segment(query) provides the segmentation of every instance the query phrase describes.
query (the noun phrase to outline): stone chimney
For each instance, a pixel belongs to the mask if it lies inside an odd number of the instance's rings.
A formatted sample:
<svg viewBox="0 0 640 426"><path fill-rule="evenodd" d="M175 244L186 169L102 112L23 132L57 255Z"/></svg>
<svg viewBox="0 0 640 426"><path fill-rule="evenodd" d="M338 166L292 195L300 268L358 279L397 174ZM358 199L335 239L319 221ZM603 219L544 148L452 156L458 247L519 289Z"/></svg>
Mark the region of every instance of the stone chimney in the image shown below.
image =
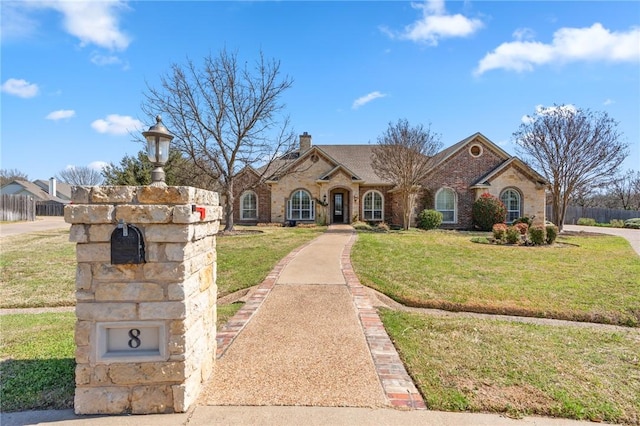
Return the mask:
<svg viewBox="0 0 640 426"><path fill-rule="evenodd" d="M57 195L57 190L56 181L55 177L51 177L49 180L49 195L52 197L56 197Z"/></svg>
<svg viewBox="0 0 640 426"><path fill-rule="evenodd" d="M300 140L300 152L301 156L303 154L311 148L312 144L312 139L311 135L306 132L299 136Z"/></svg>

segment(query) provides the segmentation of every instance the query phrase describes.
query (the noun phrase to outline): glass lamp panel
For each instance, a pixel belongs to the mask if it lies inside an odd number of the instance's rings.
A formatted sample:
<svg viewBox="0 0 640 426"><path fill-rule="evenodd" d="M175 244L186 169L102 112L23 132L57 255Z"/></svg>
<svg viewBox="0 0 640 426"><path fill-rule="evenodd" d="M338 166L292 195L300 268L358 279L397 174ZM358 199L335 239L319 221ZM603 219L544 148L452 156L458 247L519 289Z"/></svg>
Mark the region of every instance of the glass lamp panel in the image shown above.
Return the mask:
<svg viewBox="0 0 640 426"><path fill-rule="evenodd" d="M163 163L163 164L167 162L169 158L169 147L170 141L171 140L160 137L159 146L159 150L157 158L159 163Z"/></svg>
<svg viewBox="0 0 640 426"><path fill-rule="evenodd" d="M154 163L157 162L156 157L156 145L155 136L148 136L147 139L147 156L150 162Z"/></svg>

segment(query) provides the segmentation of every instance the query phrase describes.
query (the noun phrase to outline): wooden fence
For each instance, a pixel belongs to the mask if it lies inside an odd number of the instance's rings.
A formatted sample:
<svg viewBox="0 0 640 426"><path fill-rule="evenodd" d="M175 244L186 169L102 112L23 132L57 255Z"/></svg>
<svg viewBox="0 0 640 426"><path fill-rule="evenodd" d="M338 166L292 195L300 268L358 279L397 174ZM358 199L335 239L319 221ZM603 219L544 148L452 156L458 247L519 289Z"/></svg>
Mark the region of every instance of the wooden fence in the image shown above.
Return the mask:
<svg viewBox="0 0 640 426"><path fill-rule="evenodd" d="M43 202L36 202L36 216L64 216L64 205L59 203Z"/></svg>
<svg viewBox="0 0 640 426"><path fill-rule="evenodd" d="M2 194L0 198L0 208L1 216L0 220L5 221L22 221L26 220L31 221L35 221L36 217L36 202L32 197L24 195L18 195Z"/></svg>
<svg viewBox="0 0 640 426"><path fill-rule="evenodd" d="M569 205L567 209L564 224L577 224L578 219L583 218L591 218L600 223L608 223L614 219L623 220L640 217L640 211L636 210L609 209L605 208L597 208L574 206ZM551 220L552 209L551 205L547 205L546 212L547 220Z"/></svg>

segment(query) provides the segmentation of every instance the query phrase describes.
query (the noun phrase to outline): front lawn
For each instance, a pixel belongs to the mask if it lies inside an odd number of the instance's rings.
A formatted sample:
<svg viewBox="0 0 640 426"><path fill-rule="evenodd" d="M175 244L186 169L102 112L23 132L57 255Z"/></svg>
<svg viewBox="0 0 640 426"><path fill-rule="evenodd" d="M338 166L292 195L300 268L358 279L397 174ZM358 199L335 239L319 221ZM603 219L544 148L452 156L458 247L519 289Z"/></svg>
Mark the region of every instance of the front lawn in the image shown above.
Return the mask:
<svg viewBox="0 0 640 426"><path fill-rule="evenodd" d="M511 416L538 415L562 417L584 420L640 424L640 333L638 329L616 332L571 327L545 326L501 321L464 318L445 318L383 309L380 313L385 326L409 372L423 395L429 409L451 411L470 411L506 413Z"/></svg>
<svg viewBox="0 0 640 426"><path fill-rule="evenodd" d="M523 247L501 246L472 243L470 234L450 231L412 231L385 233L360 233L352 253L352 264L362 283L379 291L406 305L454 310L532 316L639 326L640 320L640 259L624 238L610 236L581 236L559 237L558 242L566 244L548 247Z"/></svg>

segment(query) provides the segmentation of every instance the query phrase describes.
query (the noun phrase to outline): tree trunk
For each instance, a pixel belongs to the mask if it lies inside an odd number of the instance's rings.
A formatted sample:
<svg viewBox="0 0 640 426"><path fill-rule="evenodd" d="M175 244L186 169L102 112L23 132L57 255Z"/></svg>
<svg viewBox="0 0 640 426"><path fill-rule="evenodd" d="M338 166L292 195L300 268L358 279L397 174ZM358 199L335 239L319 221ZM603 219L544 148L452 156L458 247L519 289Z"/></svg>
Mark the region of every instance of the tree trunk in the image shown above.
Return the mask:
<svg viewBox="0 0 640 426"><path fill-rule="evenodd" d="M234 225L234 219L233 215L234 211L234 204L233 183L231 182L226 186L225 191L226 200L225 207L225 225L224 232L233 231Z"/></svg>
<svg viewBox="0 0 640 426"><path fill-rule="evenodd" d="M410 226L410 221L412 206L411 207L412 201L412 197L410 191L404 191L403 194L403 229L408 230Z"/></svg>

